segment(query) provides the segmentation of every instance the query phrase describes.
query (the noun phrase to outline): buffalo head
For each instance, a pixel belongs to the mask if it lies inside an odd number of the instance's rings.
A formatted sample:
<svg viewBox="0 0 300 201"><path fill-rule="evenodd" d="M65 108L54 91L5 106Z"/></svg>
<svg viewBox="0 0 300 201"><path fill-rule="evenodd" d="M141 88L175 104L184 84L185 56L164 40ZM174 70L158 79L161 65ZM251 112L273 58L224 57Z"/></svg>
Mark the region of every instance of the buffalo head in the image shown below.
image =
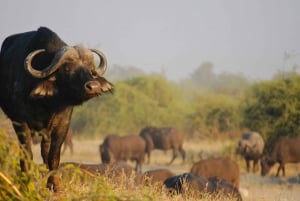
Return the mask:
<svg viewBox="0 0 300 201"><path fill-rule="evenodd" d="M58 51L56 53L50 64L46 67L40 70L36 70L42 67L39 66L39 57L45 57L45 49L39 49L32 52L26 57L25 64L25 68L29 73L33 77L43 81L41 82L31 91L30 96L34 98L55 97L58 93L63 96L69 104L75 105L80 104L86 100L99 95L103 92L110 91L112 90L112 84L100 76L105 72L107 65L107 61L103 53L94 49L88 49L82 46L64 46ZM100 61L98 66L95 63L94 55L98 56Z"/></svg>
<svg viewBox="0 0 300 201"><path fill-rule="evenodd" d="M267 157L263 157L261 160L261 176L264 176L268 174L271 168L275 163L275 162L271 160L271 159Z"/></svg>

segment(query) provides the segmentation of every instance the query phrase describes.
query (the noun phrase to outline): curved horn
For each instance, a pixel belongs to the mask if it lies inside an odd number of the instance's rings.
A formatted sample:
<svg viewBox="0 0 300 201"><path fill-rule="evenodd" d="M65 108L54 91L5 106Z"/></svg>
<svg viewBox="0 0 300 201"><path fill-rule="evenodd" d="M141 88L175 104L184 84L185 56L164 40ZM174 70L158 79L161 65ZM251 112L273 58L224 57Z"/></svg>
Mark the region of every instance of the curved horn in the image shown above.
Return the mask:
<svg viewBox="0 0 300 201"><path fill-rule="evenodd" d="M54 58L49 66L42 70L37 70L33 68L31 64L34 57L42 52L44 52L47 50L43 49L39 49L34 51L29 54L28 55L25 60L25 69L34 77L39 78L43 78L47 77L52 74L57 70L58 70L64 60L63 57L66 51L70 49L71 48L67 46L63 46L55 55Z"/></svg>
<svg viewBox="0 0 300 201"><path fill-rule="evenodd" d="M101 51L94 49L89 49L100 57L100 62L97 68L98 69L100 70L96 71L100 74L98 75L103 75L105 72L107 68L107 60L105 56Z"/></svg>

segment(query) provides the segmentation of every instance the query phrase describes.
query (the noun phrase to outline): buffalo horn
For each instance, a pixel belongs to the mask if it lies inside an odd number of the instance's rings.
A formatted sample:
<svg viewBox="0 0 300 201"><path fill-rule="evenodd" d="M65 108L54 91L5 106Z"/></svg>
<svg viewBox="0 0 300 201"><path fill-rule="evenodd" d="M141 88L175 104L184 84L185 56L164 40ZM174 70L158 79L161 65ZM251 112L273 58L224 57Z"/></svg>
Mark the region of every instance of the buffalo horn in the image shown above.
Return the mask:
<svg viewBox="0 0 300 201"><path fill-rule="evenodd" d="M100 57L100 62L97 68L97 73L98 71L99 75L103 75L105 72L107 68L107 60L105 56L101 51L94 49L89 49Z"/></svg>
<svg viewBox="0 0 300 201"><path fill-rule="evenodd" d="M39 78L43 78L47 77L56 71L61 65L64 60L63 54L64 55L66 51L70 49L70 47L66 46L64 47L63 47L55 54L54 58L49 66L42 70L37 70L33 68L31 64L34 57L38 54L47 50L43 49L39 49L34 51L29 54L28 55L25 60L25 69L34 77Z"/></svg>

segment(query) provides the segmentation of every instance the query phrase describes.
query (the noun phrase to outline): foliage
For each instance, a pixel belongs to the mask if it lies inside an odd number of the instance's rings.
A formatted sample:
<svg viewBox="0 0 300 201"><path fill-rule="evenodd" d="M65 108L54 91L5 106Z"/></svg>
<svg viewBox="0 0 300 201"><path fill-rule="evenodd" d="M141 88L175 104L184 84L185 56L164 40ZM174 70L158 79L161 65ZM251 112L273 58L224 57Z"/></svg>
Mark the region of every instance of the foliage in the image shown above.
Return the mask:
<svg viewBox="0 0 300 201"><path fill-rule="evenodd" d="M265 81L259 82L250 87L247 92L245 98L243 107L244 119L243 125L253 130L259 131L263 135L265 139L276 138L280 136L296 136L300 134L300 130L299 126L300 120L300 76L295 74L285 79L276 79L269 81Z"/></svg>
<svg viewBox="0 0 300 201"><path fill-rule="evenodd" d="M240 100L223 95L205 92L195 98L193 106L194 110L188 115L188 119L190 127L188 128L190 132L195 133L199 135L210 136L218 136L219 133L224 133L239 129L239 125L242 119L239 110L239 101Z"/></svg>
<svg viewBox="0 0 300 201"><path fill-rule="evenodd" d="M115 92L111 95L105 95L98 99L94 99L89 101L80 107L75 108L72 120L72 128L79 133L83 133L87 136L103 136L113 133L123 135L137 133L145 126L174 126L185 131L189 136L200 135L211 135L227 132L227 133L237 129L241 119L239 107L239 102L243 94L242 89L248 84L242 76L228 74L216 75L212 81L213 85L211 89L204 89L196 85L193 80L185 80L177 83L167 80L164 76L151 74L132 78L114 82ZM212 69L208 70L213 74Z"/></svg>
<svg viewBox="0 0 300 201"><path fill-rule="evenodd" d="M72 127L79 132L89 133L95 136L102 136L111 133L123 134L138 133L142 127L150 125L162 126L167 125L175 125L182 126L177 122L181 122L187 108L187 104L185 100L173 83L168 82L165 78L158 76L146 76L144 77L138 77L124 81L119 81L114 83L115 87L115 91L113 95L106 95L100 98L89 101L81 107L75 109L72 122Z"/></svg>
<svg viewBox="0 0 300 201"><path fill-rule="evenodd" d="M31 170L26 174L21 172L19 166L19 158L28 158L23 152L19 150L19 145L18 147L17 139L13 136L8 135L4 130L0 129L0 151L1 149L0 156L0 200L20 200L24 201L35 200L43 200L40 194L36 192L41 191L41 193L45 193L40 189L39 190L39 185L34 185L33 182L37 182L35 178L41 176L38 171ZM30 163L30 167L36 167L36 164Z"/></svg>

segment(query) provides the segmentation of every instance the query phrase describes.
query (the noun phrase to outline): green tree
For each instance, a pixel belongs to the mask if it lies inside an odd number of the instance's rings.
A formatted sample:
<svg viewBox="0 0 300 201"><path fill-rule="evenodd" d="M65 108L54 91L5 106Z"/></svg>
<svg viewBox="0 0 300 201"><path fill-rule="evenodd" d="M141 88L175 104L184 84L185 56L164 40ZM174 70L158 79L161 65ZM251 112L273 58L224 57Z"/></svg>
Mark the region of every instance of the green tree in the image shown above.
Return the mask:
<svg viewBox="0 0 300 201"><path fill-rule="evenodd" d="M114 83L115 91L112 96L106 95L100 98L89 101L81 107L75 109L72 121L72 127L80 133L87 133L94 136L103 136L109 133L123 134L138 133L143 127L152 125L155 126L175 126L179 128L183 127L183 122L186 112L189 107L175 83L169 81L163 76L152 75L150 76L137 77L128 80L120 81Z"/></svg>
<svg viewBox="0 0 300 201"><path fill-rule="evenodd" d="M213 93L203 92L196 98L195 98L193 106L193 110L187 117L187 121L189 122L187 130L190 130L191 133L195 133L198 135L208 136L217 135L221 133L225 133L233 131L239 129L239 125L241 121L241 118L239 106L239 100L225 95Z"/></svg>
<svg viewBox="0 0 300 201"><path fill-rule="evenodd" d="M300 120L300 76L295 74L286 79L277 79L269 81L264 81L257 83L250 87L246 94L243 109L244 117L243 126L244 126L252 130L259 131L263 135L265 139L275 139L280 136L296 136L300 134L300 130L299 126Z"/></svg>

